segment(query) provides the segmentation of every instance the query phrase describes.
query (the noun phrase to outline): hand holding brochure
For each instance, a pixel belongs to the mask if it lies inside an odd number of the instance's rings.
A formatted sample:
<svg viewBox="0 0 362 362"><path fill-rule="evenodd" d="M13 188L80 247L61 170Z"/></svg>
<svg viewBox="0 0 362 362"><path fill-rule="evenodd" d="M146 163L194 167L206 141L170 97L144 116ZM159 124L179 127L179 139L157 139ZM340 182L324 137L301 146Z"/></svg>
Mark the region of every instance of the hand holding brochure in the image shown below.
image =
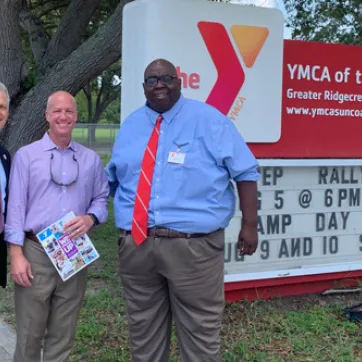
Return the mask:
<svg viewBox="0 0 362 362"><path fill-rule="evenodd" d="M68 233L63 233L63 225L75 217L74 212L70 212L62 218L49 226L37 234L37 237L59 274L63 281L67 280L100 257L93 244L87 234L85 234L74 240Z"/></svg>

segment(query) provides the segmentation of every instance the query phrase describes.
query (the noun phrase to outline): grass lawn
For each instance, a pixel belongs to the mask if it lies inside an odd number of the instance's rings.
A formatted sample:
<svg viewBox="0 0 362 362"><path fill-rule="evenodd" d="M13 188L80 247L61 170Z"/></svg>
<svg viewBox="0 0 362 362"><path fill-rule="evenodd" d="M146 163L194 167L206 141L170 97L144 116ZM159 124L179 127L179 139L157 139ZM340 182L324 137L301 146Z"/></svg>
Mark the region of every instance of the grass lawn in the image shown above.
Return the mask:
<svg viewBox="0 0 362 362"><path fill-rule="evenodd" d="M323 361L342 362L362 361L362 330L360 325L346 321L340 310L345 306L360 302L361 294L345 296L307 296L249 302L227 303L224 314L222 333L222 344L223 362L239 362L244 361L257 362L261 361L272 362L277 361L304 362L308 361L317 362ZM77 338L74 348L72 361L111 362L130 362L130 357L125 306L122 296L122 289L117 273L118 266L117 255L117 234L114 223L112 202L110 204L110 217L106 224L96 230L90 235L101 255L101 259L95 262L90 268L88 288L77 330ZM13 290L11 283L6 291L0 290L0 316L12 325L14 323ZM172 356L170 361L179 361L177 350L177 337L172 337Z"/></svg>

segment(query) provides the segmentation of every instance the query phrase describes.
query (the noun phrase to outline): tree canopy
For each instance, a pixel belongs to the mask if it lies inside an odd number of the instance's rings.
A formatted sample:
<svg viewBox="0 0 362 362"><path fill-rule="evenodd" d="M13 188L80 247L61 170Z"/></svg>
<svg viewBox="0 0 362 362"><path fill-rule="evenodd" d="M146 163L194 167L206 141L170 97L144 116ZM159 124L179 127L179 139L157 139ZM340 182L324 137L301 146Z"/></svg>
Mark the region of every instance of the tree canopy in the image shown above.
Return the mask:
<svg viewBox="0 0 362 362"><path fill-rule="evenodd" d="M297 39L304 40L350 44L359 45L362 43L362 2L358 0L306 0L302 1L298 0L284 0L285 5L289 16L288 21L289 25L292 29L292 38Z"/></svg>

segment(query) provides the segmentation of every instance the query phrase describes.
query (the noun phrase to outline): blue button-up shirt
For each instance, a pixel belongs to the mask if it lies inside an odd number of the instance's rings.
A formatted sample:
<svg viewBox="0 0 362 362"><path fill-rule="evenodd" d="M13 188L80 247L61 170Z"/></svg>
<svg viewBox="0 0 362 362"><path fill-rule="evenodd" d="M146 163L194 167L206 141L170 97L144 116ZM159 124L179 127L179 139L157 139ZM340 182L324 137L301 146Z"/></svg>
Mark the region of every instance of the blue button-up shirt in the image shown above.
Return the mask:
<svg viewBox="0 0 362 362"><path fill-rule="evenodd" d="M160 226L188 233L208 233L220 228L227 227L235 211L235 195L231 179L238 181L256 181L259 177L257 162L231 120L212 107L201 102L181 97L178 102L163 115L152 184L148 223L149 227ZM122 125L116 139L111 159L106 168L114 203L116 227L131 230L134 203L143 155L159 114L145 105L129 115ZM183 163L173 163L169 162L170 151L184 154Z"/></svg>

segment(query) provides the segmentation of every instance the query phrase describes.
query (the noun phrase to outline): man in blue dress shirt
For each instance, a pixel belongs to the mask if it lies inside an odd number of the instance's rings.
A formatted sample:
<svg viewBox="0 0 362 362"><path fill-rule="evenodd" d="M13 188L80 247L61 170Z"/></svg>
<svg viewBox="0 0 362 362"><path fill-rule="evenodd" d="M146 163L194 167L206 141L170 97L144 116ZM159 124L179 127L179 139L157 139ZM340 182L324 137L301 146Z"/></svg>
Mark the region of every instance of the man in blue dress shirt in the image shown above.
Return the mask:
<svg viewBox="0 0 362 362"><path fill-rule="evenodd" d="M228 225L235 211L235 194L231 180L235 180L243 216L238 242L241 255L252 255L258 246L257 223L257 180L259 176L257 162L232 122L215 108L201 102L184 98L181 94L181 83L173 64L160 58L148 65L144 74L144 91L147 103L129 115L122 125L116 139L112 156L106 168L114 202L116 225L120 230L119 247L120 271L128 311L133 362L168 362L172 320L175 321L182 361L189 362L220 362L220 331L224 300L224 230ZM135 203L146 204L144 199L140 200L137 188L140 178L144 177L143 160L146 148L149 152L149 140L160 115L162 119L158 135L157 151L154 155L153 177L149 181L151 188L149 201L146 240L140 243L133 236L133 223Z"/></svg>

